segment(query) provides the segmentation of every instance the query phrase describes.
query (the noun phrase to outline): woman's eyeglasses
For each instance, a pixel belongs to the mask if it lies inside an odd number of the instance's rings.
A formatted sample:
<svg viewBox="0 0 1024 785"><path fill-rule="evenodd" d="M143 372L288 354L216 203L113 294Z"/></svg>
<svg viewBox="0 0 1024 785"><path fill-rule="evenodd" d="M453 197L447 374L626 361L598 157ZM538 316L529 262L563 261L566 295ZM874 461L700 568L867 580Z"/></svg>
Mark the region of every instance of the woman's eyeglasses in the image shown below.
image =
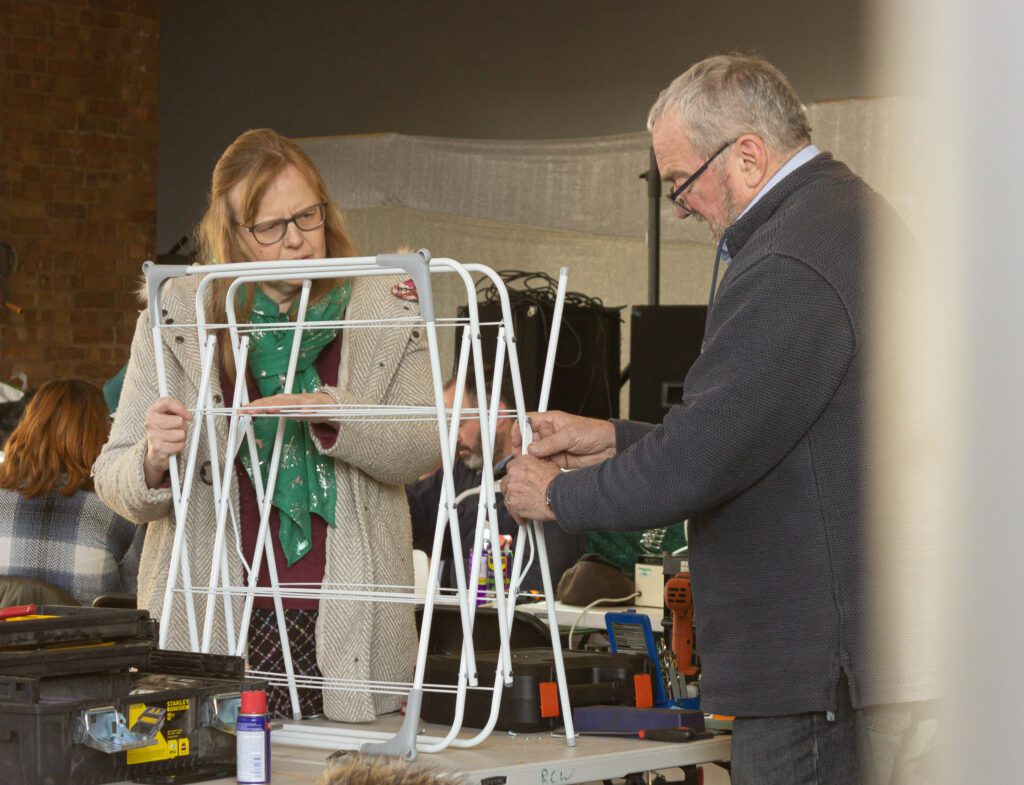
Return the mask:
<svg viewBox="0 0 1024 785"><path fill-rule="evenodd" d="M239 223L238 226L250 232L256 241L262 245L272 245L282 240L286 236L288 224L293 223L302 231L307 232L318 228L324 224L326 215L326 203L322 202L304 209L287 219L280 219L263 222L250 226Z"/></svg>

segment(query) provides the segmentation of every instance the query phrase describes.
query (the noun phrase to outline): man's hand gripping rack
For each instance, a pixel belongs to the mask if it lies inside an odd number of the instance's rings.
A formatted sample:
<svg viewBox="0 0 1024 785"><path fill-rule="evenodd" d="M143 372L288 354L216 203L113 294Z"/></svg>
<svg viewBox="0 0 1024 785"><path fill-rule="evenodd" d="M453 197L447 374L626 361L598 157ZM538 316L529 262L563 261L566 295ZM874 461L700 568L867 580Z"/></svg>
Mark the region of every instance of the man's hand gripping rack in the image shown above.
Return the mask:
<svg viewBox="0 0 1024 785"><path fill-rule="evenodd" d="M301 719L296 687L321 687L325 690L385 692L408 695L405 719L397 735L288 724L274 738L291 744L333 749L360 743L365 752L415 758L418 751L437 752L449 747L475 747L487 737L496 723L502 688L512 683L509 636L520 579L530 565L523 565L526 541L540 564L568 747L576 745L542 524L531 522L516 543L506 595L502 579L494 581L501 653L495 675L490 717L486 726L471 738L459 738L467 688L480 688L472 640L480 559L474 559L469 577L465 573L451 471L461 415L477 416L482 434L483 476L473 551L479 554L486 525L493 543L499 542L492 457L497 417L515 416L524 436L523 451L530 440L508 295L503 280L488 267L432 258L427 250L412 254L320 260L180 266L144 264L149 293L149 309L160 395L168 394L161 335L164 330L192 329L198 332L202 371L182 479L175 455L169 463L176 528L161 618L169 621L174 600L184 602L191 650L210 651L217 596L222 598L224 628L229 649L244 657L254 597L273 597L284 656L285 674L257 674L288 686L295 720ZM328 415L344 428L344 421L436 419L443 471L443 492L438 511L426 592L420 596L407 586L371 586L348 584L280 585L268 525L281 447L283 419L278 424L266 489L258 472L253 473L261 524L247 586L231 586L225 543L234 460L244 441L254 466L259 464L250 416L237 412L249 403L243 374L238 373L231 406L216 407L210 381L216 356L216 330L228 329L236 368L246 368L250 326L236 322L233 305L237 288L247 282L304 279L295 321L272 328L295 331L284 391L291 392L302 331L309 329L424 325L426 333L434 391L434 406L296 406L288 413ZM424 603L413 683L374 682L304 677L294 675L281 598L310 597L356 601ZM421 316L377 322L305 322L311 283L317 278L410 275L418 289ZM208 434L216 521L214 554L207 586L195 586L190 572L186 520L202 427ZM458 686L423 683L434 605L438 601L459 605L464 642ZM476 288L469 273L483 274L497 286L502 310L496 347L492 392L485 389ZM195 325L162 323L161 288L169 278L199 276ZM455 405L446 417L436 327L464 325L456 379ZM423 691L456 692L456 707L451 729L443 738L418 736ZM430 276L455 273L465 285L469 313L467 319L436 319ZM568 272L561 269L539 409L546 409ZM234 278L227 291L227 324L208 324L205 315L211 281ZM447 522L458 588L444 596L438 590L440 556ZM462 411L461 404L471 352L478 408ZM506 361L514 390L515 411L497 410ZM218 446L214 417L229 417L227 444ZM200 641L194 595L207 596ZM269 591L256 585L265 554L271 587ZM244 610L236 627L232 604L233 597L244 597ZM166 646L169 624L161 625L160 644Z"/></svg>

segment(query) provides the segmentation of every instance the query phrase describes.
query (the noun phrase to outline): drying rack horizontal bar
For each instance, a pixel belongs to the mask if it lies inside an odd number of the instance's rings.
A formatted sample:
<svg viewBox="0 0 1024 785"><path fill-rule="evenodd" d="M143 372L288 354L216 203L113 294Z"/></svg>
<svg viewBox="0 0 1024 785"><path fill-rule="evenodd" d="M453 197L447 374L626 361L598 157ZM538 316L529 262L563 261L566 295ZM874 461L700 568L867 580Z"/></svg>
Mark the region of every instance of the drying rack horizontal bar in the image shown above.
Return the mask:
<svg viewBox="0 0 1024 785"><path fill-rule="evenodd" d="M280 729L275 729L272 736L272 743L327 750L357 749L366 741L382 741L394 737L394 732L378 731L350 728L332 728L324 726L301 725L289 722L285 722ZM421 732L416 738L418 744L442 742L442 737L430 735Z"/></svg>
<svg viewBox="0 0 1024 785"><path fill-rule="evenodd" d="M289 599L343 600L389 602L399 604L415 604L425 602L427 596L423 593L348 589L284 589L277 591L269 587L257 587L251 590L245 587L222 587L214 588L193 586L191 591L177 586L173 591L178 594L184 594L244 597L251 592L254 597L267 598L278 596ZM447 595L435 596L435 604L450 606L459 606L459 599L455 596ZM477 592L477 598L487 603L496 601L496 592L482 589Z"/></svg>
<svg viewBox="0 0 1024 785"><path fill-rule="evenodd" d="M371 680L330 678L322 676L295 674L294 679L297 688L320 689L338 691L367 691L388 694L406 695L413 689L413 682L394 682ZM280 686L289 684L287 674L275 672L250 670L246 673L251 677L264 680L271 684ZM457 684L424 683L423 691L440 694L455 694L460 690ZM487 692L493 692L494 686L481 684L476 686L466 686L465 689Z"/></svg>
<svg viewBox="0 0 1024 785"><path fill-rule="evenodd" d="M275 416L279 414L305 414L327 416L342 418L371 418L404 417L413 421L426 420L436 423L437 414L435 407L419 406L382 405L373 406L329 403L282 406L278 405L263 405L255 406L248 404L232 407L208 407L196 406L189 410L194 413L227 416L239 414L239 409L244 409L253 416ZM499 410L498 419L515 419L517 416L515 410ZM479 410L475 408L461 409L460 415L462 419L473 416L478 416ZM447 417L451 417L453 409L446 409ZM264 410L273 410L264 415L260 413Z"/></svg>
<svg viewBox="0 0 1024 785"><path fill-rule="evenodd" d="M421 316L354 320L323 320L296 322L287 321L257 324L247 323L228 323L208 322L201 324L188 322L160 323L159 328L166 331L195 330L200 327L207 331L235 329L239 334L294 331L301 323L303 330L330 329L360 329L385 327L404 328L423 326L427 323ZM438 327L455 327L469 325L470 321L468 317L437 317L433 323ZM502 326L502 321L478 321L479 326Z"/></svg>

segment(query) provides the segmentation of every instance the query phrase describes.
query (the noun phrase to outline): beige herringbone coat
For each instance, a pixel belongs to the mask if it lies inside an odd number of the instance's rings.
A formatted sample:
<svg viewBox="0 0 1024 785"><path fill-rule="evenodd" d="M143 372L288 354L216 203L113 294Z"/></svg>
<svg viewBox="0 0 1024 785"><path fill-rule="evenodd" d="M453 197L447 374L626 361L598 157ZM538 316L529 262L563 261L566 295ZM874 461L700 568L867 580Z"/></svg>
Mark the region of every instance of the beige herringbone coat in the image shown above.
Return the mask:
<svg viewBox="0 0 1024 785"><path fill-rule="evenodd" d="M429 423L343 422L335 445L320 451L334 459L337 490L336 527L328 530L325 582L384 585L412 585L411 526L403 485L433 467L440 456L436 425ZM146 444L144 424L147 409L158 396L153 341L147 311L139 316L119 407L108 443L94 465L96 491L105 503L131 521L149 524L139 574L139 606L161 615L175 527L170 489L153 490L146 487L142 470ZM417 648L412 605L325 599L317 623L317 660L326 678L410 682ZM426 338L422 327L365 327L347 330L342 341L338 387L328 391L341 403L431 405L433 398ZM194 585L208 586L216 523L212 486L201 479L198 469L210 459L204 425L187 517L188 550ZM198 397L201 361L195 328L162 331L169 394L192 406ZM391 294L396 278L354 278L346 319L367 320L417 315L419 306ZM398 709L397 696L327 690L323 697L327 717L343 721L371 721L376 714ZM175 279L165 285L161 303L166 324L195 324L196 278ZM171 608L168 648L189 649L184 601L179 595ZM228 552L231 583L242 586L243 577L228 519ZM220 600L215 615L213 652L228 652ZM227 418L215 417L221 464L227 436ZM220 372L214 362L212 388L220 401ZM201 635L206 597L196 598ZM232 482L230 503L238 510L238 489Z"/></svg>

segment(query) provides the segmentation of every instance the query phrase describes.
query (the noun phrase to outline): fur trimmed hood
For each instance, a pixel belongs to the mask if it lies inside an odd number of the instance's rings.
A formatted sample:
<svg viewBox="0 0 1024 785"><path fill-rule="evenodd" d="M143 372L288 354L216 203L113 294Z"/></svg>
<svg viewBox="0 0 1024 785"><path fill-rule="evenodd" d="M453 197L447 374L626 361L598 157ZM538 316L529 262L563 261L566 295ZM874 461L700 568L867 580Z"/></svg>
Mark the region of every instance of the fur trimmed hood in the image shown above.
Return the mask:
<svg viewBox="0 0 1024 785"><path fill-rule="evenodd" d="M437 770L418 763L408 763L399 758L365 757L356 753L348 753L331 763L318 780L316 785L466 785L467 780L461 776Z"/></svg>

